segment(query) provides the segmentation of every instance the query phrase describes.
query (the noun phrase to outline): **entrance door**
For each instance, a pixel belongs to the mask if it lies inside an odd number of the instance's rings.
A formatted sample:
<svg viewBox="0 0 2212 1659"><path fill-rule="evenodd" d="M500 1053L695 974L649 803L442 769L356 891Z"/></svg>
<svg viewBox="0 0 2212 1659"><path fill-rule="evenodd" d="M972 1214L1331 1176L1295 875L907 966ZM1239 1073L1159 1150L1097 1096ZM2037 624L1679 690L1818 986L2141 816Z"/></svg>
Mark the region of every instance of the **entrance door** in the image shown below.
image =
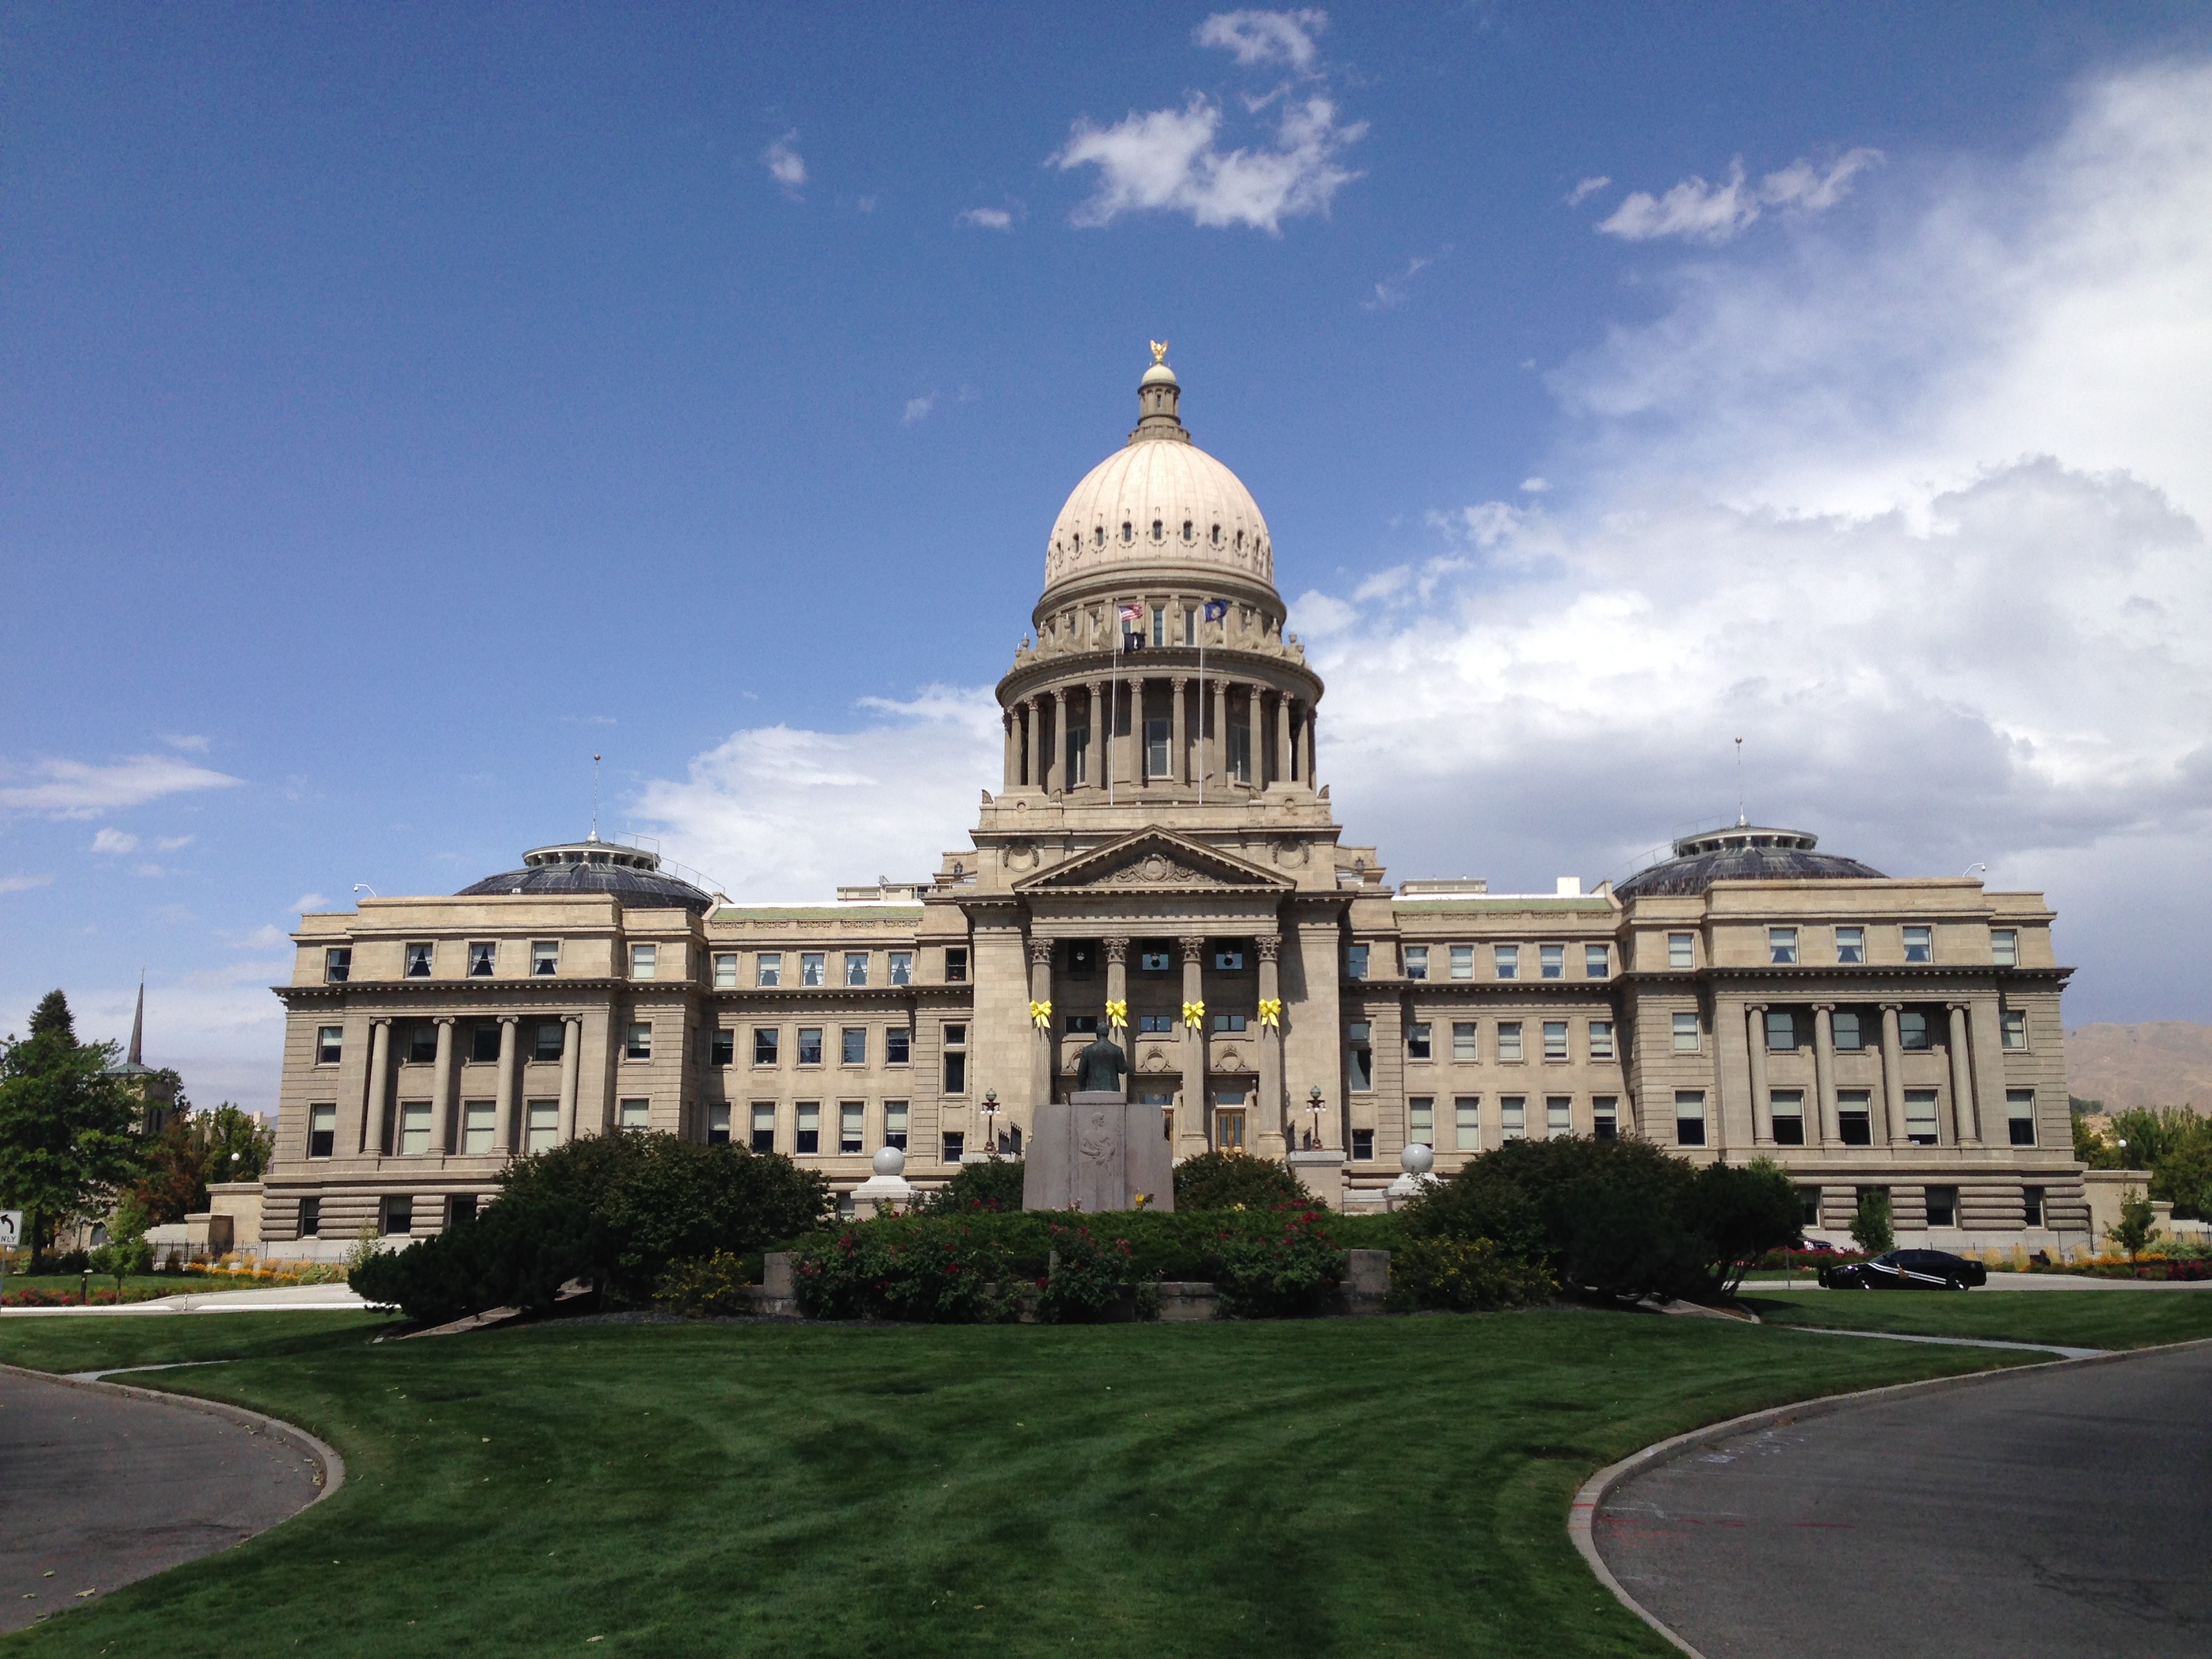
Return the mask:
<svg viewBox="0 0 2212 1659"><path fill-rule="evenodd" d="M1218 1109L1215 1116L1215 1151L1225 1152L1243 1152L1245 1149L1245 1132L1246 1113L1243 1108Z"/></svg>

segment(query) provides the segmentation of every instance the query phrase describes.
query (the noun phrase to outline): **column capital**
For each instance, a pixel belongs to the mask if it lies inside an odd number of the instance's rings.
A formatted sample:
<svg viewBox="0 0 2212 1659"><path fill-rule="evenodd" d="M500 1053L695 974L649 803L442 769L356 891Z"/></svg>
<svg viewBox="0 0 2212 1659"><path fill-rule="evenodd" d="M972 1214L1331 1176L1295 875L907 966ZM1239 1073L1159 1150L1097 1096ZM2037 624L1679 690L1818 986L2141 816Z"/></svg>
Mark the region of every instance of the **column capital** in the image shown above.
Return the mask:
<svg viewBox="0 0 2212 1659"><path fill-rule="evenodd" d="M1833 1001L1820 1001L1811 1005L1816 1012L1832 1013L1838 1005Z"/></svg>
<svg viewBox="0 0 2212 1659"><path fill-rule="evenodd" d="M449 1013L438 1015L434 1017L434 1024L442 1026L450 1026L455 1023L456 1016Z"/></svg>
<svg viewBox="0 0 2212 1659"><path fill-rule="evenodd" d="M1028 958L1032 966L1048 966L1052 959L1053 942L1049 939L1031 938L1027 943Z"/></svg>
<svg viewBox="0 0 2212 1659"><path fill-rule="evenodd" d="M519 1013L506 1013L498 1016L500 1023L504 1025L510 1025L518 1024L521 1017Z"/></svg>
<svg viewBox="0 0 2212 1659"><path fill-rule="evenodd" d="M379 1027L389 1027L393 1022L393 1016L377 1016L373 1017L370 1023L373 1028Z"/></svg>
<svg viewBox="0 0 2212 1659"><path fill-rule="evenodd" d="M1281 937L1279 933L1258 935L1255 940L1255 947L1260 960L1263 962L1277 962L1281 945Z"/></svg>
<svg viewBox="0 0 2212 1659"><path fill-rule="evenodd" d="M1185 963L1202 961L1206 941L1206 936L1181 936L1178 940Z"/></svg>
<svg viewBox="0 0 2212 1659"><path fill-rule="evenodd" d="M1190 684L1193 677L1188 676L1173 676L1170 680L1177 695L1181 695Z"/></svg>
<svg viewBox="0 0 2212 1659"><path fill-rule="evenodd" d="M1131 940L1128 936L1107 936L1103 941L1107 962L1110 964L1117 964L1125 963Z"/></svg>
<svg viewBox="0 0 2212 1659"><path fill-rule="evenodd" d="M1877 1006L1885 1012L1900 1012L1905 1006L1901 1000L1882 1000Z"/></svg>

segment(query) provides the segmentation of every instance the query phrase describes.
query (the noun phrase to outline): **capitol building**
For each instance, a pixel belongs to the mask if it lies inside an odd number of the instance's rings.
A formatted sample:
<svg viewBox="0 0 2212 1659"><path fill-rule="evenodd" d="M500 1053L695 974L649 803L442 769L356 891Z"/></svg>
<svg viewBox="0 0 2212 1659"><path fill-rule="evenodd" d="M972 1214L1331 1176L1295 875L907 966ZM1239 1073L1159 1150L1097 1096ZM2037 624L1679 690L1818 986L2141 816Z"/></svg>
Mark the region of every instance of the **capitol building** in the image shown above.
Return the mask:
<svg viewBox="0 0 2212 1659"><path fill-rule="evenodd" d="M810 905L737 904L677 876L651 851L592 837L542 848L454 896L365 897L356 910L303 916L289 984L278 1129L261 1220L268 1243L433 1233L488 1200L508 1161L579 1137L646 1128L787 1154L849 1194L885 1145L905 1148L907 1176L925 1189L991 1151L1018 1153L1037 1103L1066 1097L1077 1052L1104 1033L1127 1052L1131 1099L1154 1106L1178 1159L1217 1148L1285 1161L1334 1206L1378 1206L1410 1142L1431 1146L1439 1174L1516 1137L1638 1135L1694 1160L1773 1158L1800 1188L1808 1228L1839 1237L1864 1191L1887 1190L1902 1243L2045 1247L2087 1242L2082 1176L2072 1152L2051 914L2039 894L1988 891L1974 878L1892 877L1820 848L1812 832L1740 823L1691 836L1619 886L1504 895L1479 881L1391 880L1377 848L1346 843L1325 775L1322 683L1285 623L1268 525L1249 491L1182 424L1179 382L1157 347L1127 441L1081 479L1049 528L1030 629L998 687L1005 747L970 836L923 881L845 889Z"/></svg>

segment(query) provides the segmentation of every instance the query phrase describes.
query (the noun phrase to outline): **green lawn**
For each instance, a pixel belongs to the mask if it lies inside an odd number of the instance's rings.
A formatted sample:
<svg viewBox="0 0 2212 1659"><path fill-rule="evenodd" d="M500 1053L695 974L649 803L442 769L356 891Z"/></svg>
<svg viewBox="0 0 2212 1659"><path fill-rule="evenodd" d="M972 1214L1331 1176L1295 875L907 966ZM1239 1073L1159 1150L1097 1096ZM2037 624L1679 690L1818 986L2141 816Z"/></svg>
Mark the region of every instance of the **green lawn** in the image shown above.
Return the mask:
<svg viewBox="0 0 2212 1659"><path fill-rule="evenodd" d="M1498 1316L1078 1329L561 1325L374 1346L373 1316L309 1314L0 1321L0 1359L59 1370L228 1355L236 1363L141 1380L267 1408L338 1443L352 1477L331 1501L240 1547L118 1593L15 1640L27 1654L330 1655L944 1655L1668 1654L1589 1577L1564 1530L1570 1497L1590 1469L1670 1432L1762 1406L1837 1390L2027 1360L2027 1355L1807 1337L1784 1330L1642 1315L1546 1310Z"/></svg>
<svg viewBox="0 0 2212 1659"><path fill-rule="evenodd" d="M1741 1299L1768 1323L2057 1343L2068 1346L2124 1348L2212 1337L2212 1291L1885 1291L1764 1294L1748 1286Z"/></svg>

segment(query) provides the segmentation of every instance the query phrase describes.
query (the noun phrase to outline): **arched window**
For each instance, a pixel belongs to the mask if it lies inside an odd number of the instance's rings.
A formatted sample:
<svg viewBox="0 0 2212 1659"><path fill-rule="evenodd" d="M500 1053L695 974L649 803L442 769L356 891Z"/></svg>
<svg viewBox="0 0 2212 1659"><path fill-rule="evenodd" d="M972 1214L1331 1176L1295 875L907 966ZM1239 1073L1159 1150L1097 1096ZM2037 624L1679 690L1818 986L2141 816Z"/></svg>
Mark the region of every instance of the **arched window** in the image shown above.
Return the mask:
<svg viewBox="0 0 2212 1659"><path fill-rule="evenodd" d="M1212 543L1217 547L1222 543L1222 532L1221 526L1217 523L1212 526L1211 534Z"/></svg>
<svg viewBox="0 0 2212 1659"><path fill-rule="evenodd" d="M1152 537L1156 544L1164 540L1164 520L1156 518L1152 523Z"/></svg>
<svg viewBox="0 0 2212 1659"><path fill-rule="evenodd" d="M1095 527L1095 545L1101 548L1105 544L1106 533L1103 524Z"/></svg>
<svg viewBox="0 0 2212 1659"><path fill-rule="evenodd" d="M1125 520L1121 527L1121 540L1126 544L1133 541L1133 526L1131 521Z"/></svg>
<svg viewBox="0 0 2212 1659"><path fill-rule="evenodd" d="M1194 528L1193 520L1185 520L1182 524L1182 535L1183 540L1187 544L1194 539Z"/></svg>
<svg viewBox="0 0 2212 1659"><path fill-rule="evenodd" d="M1237 550L1241 551L1243 546L1244 539L1244 533L1240 528L1235 534L1235 546Z"/></svg>

